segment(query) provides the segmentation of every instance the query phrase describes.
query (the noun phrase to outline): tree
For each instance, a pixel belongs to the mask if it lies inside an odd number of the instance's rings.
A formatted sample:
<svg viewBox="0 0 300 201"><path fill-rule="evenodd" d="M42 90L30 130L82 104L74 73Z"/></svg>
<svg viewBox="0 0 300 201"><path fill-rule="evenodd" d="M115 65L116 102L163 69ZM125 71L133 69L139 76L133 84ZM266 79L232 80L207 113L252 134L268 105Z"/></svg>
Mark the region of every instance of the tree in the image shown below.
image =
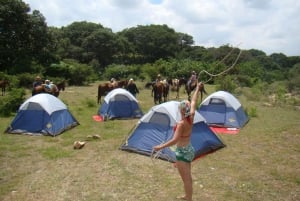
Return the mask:
<svg viewBox="0 0 300 201"><path fill-rule="evenodd" d="M102 28L93 32L87 37L83 40L82 46L84 50L84 52L91 56L90 61L93 59L97 59L102 66L105 66L111 63L113 57L116 53L118 48L117 38L115 34L109 29Z"/></svg>
<svg viewBox="0 0 300 201"><path fill-rule="evenodd" d="M85 39L93 33L93 32L104 28L101 24L91 23L93 22L80 21L82 22L74 22L71 24L65 27L62 27L61 29L64 35L64 37L69 39L72 45L76 46L81 47Z"/></svg>
<svg viewBox="0 0 300 201"><path fill-rule="evenodd" d="M283 69L284 69L290 66L289 61L287 56L281 53L274 53L270 55L270 58L276 63Z"/></svg>
<svg viewBox="0 0 300 201"><path fill-rule="evenodd" d="M139 25L139 26L132 28L123 30L120 34L125 37L126 37L129 42L134 48L134 54L142 56L144 63L149 62L153 62L159 59L167 59L175 56L179 49L178 36L174 30L170 28L166 25L155 25L143 26Z"/></svg>
<svg viewBox="0 0 300 201"><path fill-rule="evenodd" d="M28 34L29 17L28 13L30 9L28 5L18 0L2 0L0 10L0 25L1 29L0 36L0 63L1 69L9 71L15 71L13 67L14 67L23 60L23 64L27 65L30 63L30 59L26 59L26 48L29 43L29 32Z"/></svg>
<svg viewBox="0 0 300 201"><path fill-rule="evenodd" d="M287 86L289 91L297 91L299 94L300 90L300 62L297 64L296 64L289 70L288 75L289 79L288 80Z"/></svg>
<svg viewBox="0 0 300 201"><path fill-rule="evenodd" d="M51 42L47 30L47 26L45 22L45 19L39 11L35 11L31 14L29 14L30 8L27 4L19 0L2 0L0 6L0 51L0 68L12 74L23 72L29 72L31 71L30 67L33 61L35 61L41 64L46 64L54 60L51 54L52 51L49 45Z"/></svg>

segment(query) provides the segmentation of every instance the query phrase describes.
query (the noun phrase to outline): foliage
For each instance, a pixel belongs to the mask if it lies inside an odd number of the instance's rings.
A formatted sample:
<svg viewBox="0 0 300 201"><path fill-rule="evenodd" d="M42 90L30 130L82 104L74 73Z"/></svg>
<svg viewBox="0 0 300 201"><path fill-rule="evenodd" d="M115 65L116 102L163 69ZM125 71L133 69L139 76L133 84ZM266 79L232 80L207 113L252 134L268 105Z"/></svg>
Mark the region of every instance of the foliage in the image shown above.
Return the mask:
<svg viewBox="0 0 300 201"><path fill-rule="evenodd" d="M47 32L47 26L45 22L45 19L39 11L33 11L32 14L27 14L30 10L29 6L23 2L18 0L2 0L1 4L0 17L1 21L0 22L1 31L0 38L0 68L12 74L31 71L31 65L32 61L37 61L42 64L48 64L54 60L51 54L51 40Z"/></svg>
<svg viewBox="0 0 300 201"><path fill-rule="evenodd" d="M220 90L227 91L231 93L235 93L234 92L237 87L236 83L235 82L234 77L230 75L225 75L227 76L223 76L217 79L217 85L216 90Z"/></svg>
<svg viewBox="0 0 300 201"><path fill-rule="evenodd" d="M103 73L103 78L107 80L111 80L109 79L114 78L118 80L125 78L128 78L129 74L128 72L128 68L126 66L122 65L113 64L109 66L108 66L107 70L106 68L104 75Z"/></svg>
<svg viewBox="0 0 300 201"><path fill-rule="evenodd" d="M288 80L286 86L290 92L296 93L299 89L299 72L296 67L300 62L300 56L288 57L281 53L275 53L268 56L263 51L254 49L244 50L226 44L219 47L206 48L201 46L195 45L193 37L185 33L177 32L172 28L165 25L158 25L152 24L126 28L120 32L114 33L111 29L96 23L83 21L79 22L74 22L69 25L60 28L47 26L45 17L37 10L30 12L30 6L18 0L2 0L0 14L2 30L0 34L0 66L2 71L11 75L23 74L20 81L21 86L29 85L29 77L26 73L39 75L56 80L64 79L69 80L69 84L84 85L98 79L109 79L113 77L124 79L131 77L142 80L154 80L159 72L164 78L189 78L192 70L198 73L206 71L212 74L219 74L232 65L239 54L240 56L235 66L227 74L232 76L232 82L223 80L223 77L211 77L206 73L198 74L200 80L204 82L210 80L209 84L219 83L221 88L232 90L237 87L252 87L262 81L270 84L274 82Z"/></svg>
<svg viewBox="0 0 300 201"><path fill-rule="evenodd" d="M83 64L79 63L75 60L70 59L66 59L58 64L54 64L50 67L48 71L49 75L56 75L68 80L69 85L84 85L89 83L95 80L97 77L94 72L92 67L86 64Z"/></svg>
<svg viewBox="0 0 300 201"><path fill-rule="evenodd" d="M32 74L28 73L20 73L22 74L18 74L17 77L18 81L19 81L18 85L15 85L19 87L32 88L33 81L34 81L36 76Z"/></svg>
<svg viewBox="0 0 300 201"><path fill-rule="evenodd" d="M290 93L291 92L300 92L300 63L295 64L290 70L289 69L288 76L287 87Z"/></svg>
<svg viewBox="0 0 300 201"><path fill-rule="evenodd" d="M258 117L257 110L257 108L256 107L252 107L250 108L245 108L245 111L249 118L250 116L250 118L253 117L251 118L255 117Z"/></svg>
<svg viewBox="0 0 300 201"><path fill-rule="evenodd" d="M16 112L21 104L24 102L25 98L25 90L22 88L12 88L9 93L6 94L2 99L0 103L0 115L3 116L9 116L12 112Z"/></svg>
<svg viewBox="0 0 300 201"><path fill-rule="evenodd" d="M179 51L178 49L182 42L179 43L179 38L182 35L177 34L174 30L170 28L166 25L153 25L145 26L139 25L139 26L128 29L123 30L120 34L121 35L128 40L129 44L134 46L134 54L138 53L142 55L142 59L144 63L149 62L153 62L161 58L166 59L170 57L174 57L174 53Z"/></svg>
<svg viewBox="0 0 300 201"><path fill-rule="evenodd" d="M70 76L69 84L74 85L84 85L89 83L95 80L95 76L94 76L92 67L85 64L81 64L71 60L65 60L66 63L68 63Z"/></svg>

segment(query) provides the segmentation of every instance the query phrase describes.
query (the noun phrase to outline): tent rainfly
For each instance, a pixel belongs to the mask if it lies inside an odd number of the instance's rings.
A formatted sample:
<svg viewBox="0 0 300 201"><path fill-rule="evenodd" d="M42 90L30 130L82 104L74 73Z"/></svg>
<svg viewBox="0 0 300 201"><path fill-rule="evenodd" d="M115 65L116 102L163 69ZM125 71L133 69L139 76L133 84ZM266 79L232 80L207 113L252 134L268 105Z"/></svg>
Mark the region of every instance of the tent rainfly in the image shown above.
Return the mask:
<svg viewBox="0 0 300 201"><path fill-rule="evenodd" d="M125 142L121 145L120 150L126 151L140 154L150 156L152 155L153 146L160 144L167 141L172 138L173 134L173 129L177 122L180 121L181 116L179 112L178 107L180 102L176 101L170 101L152 107L138 122L129 135ZM203 117L196 111L193 124L193 128L191 138L191 143L195 150L195 159L225 147L223 143L208 126L205 121ZM175 156L174 147L169 147L162 150L163 151L158 152L157 157L163 160L171 162L175 162L176 158Z"/></svg>
<svg viewBox="0 0 300 201"><path fill-rule="evenodd" d="M122 119L139 118L143 116L143 113L138 104L137 100L131 93L126 90L121 88L118 88L111 91L105 96L104 101L100 108L99 107L98 113L104 120L111 119Z"/></svg>
<svg viewBox="0 0 300 201"><path fill-rule="evenodd" d="M242 106L238 99L234 97L231 93L224 91L217 91L206 97L200 105L198 111L205 119L209 126L216 126L232 128L241 128L247 123L249 119Z"/></svg>
<svg viewBox="0 0 300 201"><path fill-rule="evenodd" d="M45 135L56 136L69 129L79 125L78 121L77 121L69 111L64 103L59 99L52 95L46 93L42 93L31 97L24 102L20 107L16 115L10 125L6 130L5 133L18 134L41 135Z"/></svg>

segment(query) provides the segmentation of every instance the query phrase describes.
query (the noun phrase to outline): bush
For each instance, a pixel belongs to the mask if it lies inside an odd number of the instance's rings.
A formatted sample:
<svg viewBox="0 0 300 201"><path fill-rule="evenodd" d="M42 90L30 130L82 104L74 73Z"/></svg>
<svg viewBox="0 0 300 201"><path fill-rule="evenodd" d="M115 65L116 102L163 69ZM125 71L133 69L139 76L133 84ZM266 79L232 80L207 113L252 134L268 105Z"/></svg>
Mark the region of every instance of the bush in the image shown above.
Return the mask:
<svg viewBox="0 0 300 201"><path fill-rule="evenodd" d="M21 104L24 102L25 98L25 90L22 88L17 88L19 89L13 88L12 88L10 92L5 96L3 98L1 102L0 103L0 115L3 116L9 116L12 112L16 112Z"/></svg>
<svg viewBox="0 0 300 201"><path fill-rule="evenodd" d="M218 84L216 88L217 91L221 90L231 92L229 93L233 93L237 87L238 87L234 81L233 76L230 76L228 75L219 79L218 80Z"/></svg>
<svg viewBox="0 0 300 201"><path fill-rule="evenodd" d="M17 75L19 82L17 86L16 84L16 86L28 88L32 88L33 81L35 80L36 75L35 75L28 73L23 73L18 75Z"/></svg>
<svg viewBox="0 0 300 201"><path fill-rule="evenodd" d="M257 117L257 108L255 107L251 107L250 109L246 108L245 111L248 116L248 117L252 118L250 117Z"/></svg>

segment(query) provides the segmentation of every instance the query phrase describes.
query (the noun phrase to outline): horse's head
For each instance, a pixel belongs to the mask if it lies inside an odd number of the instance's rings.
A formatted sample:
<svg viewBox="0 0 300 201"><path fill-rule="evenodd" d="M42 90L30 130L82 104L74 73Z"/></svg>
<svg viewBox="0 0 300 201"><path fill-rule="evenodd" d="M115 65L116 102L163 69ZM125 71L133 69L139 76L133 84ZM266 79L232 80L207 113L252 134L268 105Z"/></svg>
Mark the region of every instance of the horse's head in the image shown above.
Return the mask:
<svg viewBox="0 0 300 201"><path fill-rule="evenodd" d="M61 82L56 85L58 89L58 91L62 90L63 92L65 89L65 81L63 81Z"/></svg>

